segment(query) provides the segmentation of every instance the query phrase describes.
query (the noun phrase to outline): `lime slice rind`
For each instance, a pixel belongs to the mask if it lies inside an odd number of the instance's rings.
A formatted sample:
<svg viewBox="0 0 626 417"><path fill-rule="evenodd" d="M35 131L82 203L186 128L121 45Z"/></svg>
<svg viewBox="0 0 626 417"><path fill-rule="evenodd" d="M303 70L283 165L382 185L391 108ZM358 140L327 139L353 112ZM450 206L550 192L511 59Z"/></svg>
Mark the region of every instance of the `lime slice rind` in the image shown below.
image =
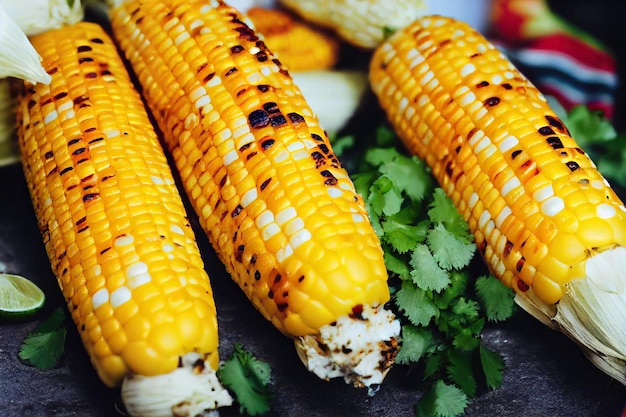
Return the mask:
<svg viewBox="0 0 626 417"><path fill-rule="evenodd" d="M34 313L44 306L45 299L45 294L38 286L28 279L19 275L9 274L0 274L0 315L10 316L14 315L19 316L29 315Z"/></svg>

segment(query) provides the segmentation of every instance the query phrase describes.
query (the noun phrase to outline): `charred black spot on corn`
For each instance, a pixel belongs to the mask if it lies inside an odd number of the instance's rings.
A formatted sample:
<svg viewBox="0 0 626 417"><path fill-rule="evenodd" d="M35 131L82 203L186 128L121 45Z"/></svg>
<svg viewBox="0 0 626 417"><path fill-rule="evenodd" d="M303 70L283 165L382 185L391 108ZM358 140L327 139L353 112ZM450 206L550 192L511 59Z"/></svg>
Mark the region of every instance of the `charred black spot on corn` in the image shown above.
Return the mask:
<svg viewBox="0 0 626 417"><path fill-rule="evenodd" d="M554 149L560 149L564 148L564 146L560 138L556 136L551 136L546 139L546 140L549 145Z"/></svg>
<svg viewBox="0 0 626 417"><path fill-rule="evenodd" d="M248 117L248 122L252 128L257 129L265 127L270 124L270 118L268 113L263 110L259 109L250 113Z"/></svg>

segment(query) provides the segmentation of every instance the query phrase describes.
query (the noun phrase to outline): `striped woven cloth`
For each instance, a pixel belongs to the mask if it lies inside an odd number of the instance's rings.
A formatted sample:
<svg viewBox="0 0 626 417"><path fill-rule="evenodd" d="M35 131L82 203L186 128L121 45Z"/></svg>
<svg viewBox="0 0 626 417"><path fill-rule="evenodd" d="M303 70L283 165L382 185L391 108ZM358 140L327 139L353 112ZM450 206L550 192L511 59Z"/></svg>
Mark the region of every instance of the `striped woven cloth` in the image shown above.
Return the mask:
<svg viewBox="0 0 626 417"><path fill-rule="evenodd" d="M492 26L492 39L507 55L522 72L543 92L554 97L568 110L577 105L584 104L592 109L602 111L608 119L613 117L618 81L616 61L612 53L591 36L568 23L552 12L545 0L494 0Z"/></svg>

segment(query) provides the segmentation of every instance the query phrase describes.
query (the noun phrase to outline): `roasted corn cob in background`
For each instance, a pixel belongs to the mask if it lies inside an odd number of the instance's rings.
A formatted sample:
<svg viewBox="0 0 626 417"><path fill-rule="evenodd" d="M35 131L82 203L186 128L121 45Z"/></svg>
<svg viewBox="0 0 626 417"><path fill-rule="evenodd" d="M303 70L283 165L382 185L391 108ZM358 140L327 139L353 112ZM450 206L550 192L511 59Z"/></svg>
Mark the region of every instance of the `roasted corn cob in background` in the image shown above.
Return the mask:
<svg viewBox="0 0 626 417"><path fill-rule="evenodd" d="M263 41L272 52L290 72L299 71L329 69L335 65L339 58L339 43L338 39L297 19L285 10L253 7L245 13L253 23L255 30L263 36Z"/></svg>
<svg viewBox="0 0 626 417"><path fill-rule="evenodd" d="M423 0L278 0L279 4L291 10L305 19L333 30L346 41L356 46L367 49L375 48L379 44L392 32L406 26L419 16L423 15L425 11Z"/></svg>
<svg viewBox="0 0 626 417"><path fill-rule="evenodd" d="M338 69L334 68L338 61L340 52L340 46L338 38L302 21L285 10L275 8L251 7L246 13L253 25L256 32L266 45L287 69L330 137L336 134L348 124L360 105L365 94L369 87L366 71L359 69Z"/></svg>
<svg viewBox="0 0 626 417"><path fill-rule="evenodd" d="M326 134L289 75L247 23L245 16L221 1L148 0L124 2L111 10L113 32L143 87L143 95L154 114L199 220L225 267L258 310L284 334L295 339L299 354L310 370L322 378L342 377L353 385L374 387L382 382L395 357L400 324L382 305L390 299L383 253L360 196L332 150Z"/></svg>
<svg viewBox="0 0 626 417"><path fill-rule="evenodd" d="M197 245L165 156L138 93L134 88L114 44L100 26L90 23L79 23L33 37L32 41L52 79L51 85L25 83L18 98L18 135L24 171L45 245L52 267L89 356L102 381L111 388L123 382L122 397L131 415L172 415L172 407L185 407L193 415L231 402L230 396L217 381L214 370L218 367L218 341L216 313L212 292Z"/></svg>
<svg viewBox="0 0 626 417"><path fill-rule="evenodd" d="M83 2L80 0L30 0L26 1L18 0L0 0L0 6L28 36L34 35L76 23L82 20L84 16Z"/></svg>
<svg viewBox="0 0 626 417"><path fill-rule="evenodd" d="M409 150L424 159L432 168L432 172L468 222L474 234L477 246L494 275L515 290L518 304L549 325L561 330L579 344L594 363L609 375L626 385L626 208L592 162L570 135L567 129L548 106L544 97L492 44L466 24L444 17L423 17L395 34L375 51L370 66L370 82L390 122Z"/></svg>

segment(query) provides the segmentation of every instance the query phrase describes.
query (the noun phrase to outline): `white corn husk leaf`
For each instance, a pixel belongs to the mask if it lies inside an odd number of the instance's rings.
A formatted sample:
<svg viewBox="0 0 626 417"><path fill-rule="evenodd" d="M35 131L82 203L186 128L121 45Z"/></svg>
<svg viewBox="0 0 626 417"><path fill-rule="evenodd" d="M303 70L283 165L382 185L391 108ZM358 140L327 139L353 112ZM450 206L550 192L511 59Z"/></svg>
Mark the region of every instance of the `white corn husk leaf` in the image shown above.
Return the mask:
<svg viewBox="0 0 626 417"><path fill-rule="evenodd" d="M567 284L565 294L557 306L557 313L554 318L563 332L583 346L585 353L596 366L626 386L626 248L619 247L605 251L590 258L586 265L586 279L575 280Z"/></svg>
<svg viewBox="0 0 626 417"><path fill-rule="evenodd" d="M369 86L366 72L354 70L314 70L312 71L295 71L290 74L320 121L321 126L331 135L336 134L348 123L359 107Z"/></svg>
<svg viewBox="0 0 626 417"><path fill-rule="evenodd" d="M307 20L323 26L329 27L345 40L357 46L368 49L374 48L384 40L389 33L404 27L420 16L428 12L423 0L279 0L279 3L295 12Z"/></svg>
<svg viewBox="0 0 626 417"><path fill-rule="evenodd" d="M594 255L586 261L586 278L576 279L566 284L564 295L556 305L546 305L532 295L532 290L516 296L516 302L524 309L545 324L563 333L579 345L584 353L596 367L626 386L626 247L617 247Z"/></svg>
<svg viewBox="0 0 626 417"><path fill-rule="evenodd" d="M80 21L84 18L84 10L80 0L0 0L0 6L28 36L30 36L76 23Z"/></svg>
<svg viewBox="0 0 626 417"><path fill-rule="evenodd" d="M50 75L46 72L41 63L41 58L32 45L23 31L0 6L0 78L13 77L24 79L31 82L36 82L49 83L51 79Z"/></svg>

